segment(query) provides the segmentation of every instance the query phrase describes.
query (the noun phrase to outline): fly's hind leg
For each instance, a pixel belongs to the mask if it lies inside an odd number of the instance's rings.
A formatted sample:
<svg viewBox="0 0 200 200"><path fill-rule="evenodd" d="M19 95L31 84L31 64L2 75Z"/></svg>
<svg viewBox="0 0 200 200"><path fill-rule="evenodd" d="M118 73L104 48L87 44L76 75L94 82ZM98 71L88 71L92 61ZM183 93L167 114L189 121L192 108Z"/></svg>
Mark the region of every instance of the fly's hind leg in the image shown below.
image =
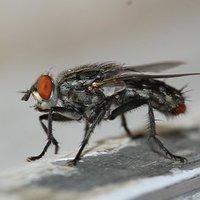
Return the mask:
<svg viewBox="0 0 200 200"><path fill-rule="evenodd" d="M153 108L150 102L148 104L148 108L149 124L149 141L151 140L164 152L166 156L170 158L175 160L176 161L180 161L182 163L187 162L187 159L183 157L175 155L168 150L164 145L156 136L156 128L155 119L154 115Z"/></svg>

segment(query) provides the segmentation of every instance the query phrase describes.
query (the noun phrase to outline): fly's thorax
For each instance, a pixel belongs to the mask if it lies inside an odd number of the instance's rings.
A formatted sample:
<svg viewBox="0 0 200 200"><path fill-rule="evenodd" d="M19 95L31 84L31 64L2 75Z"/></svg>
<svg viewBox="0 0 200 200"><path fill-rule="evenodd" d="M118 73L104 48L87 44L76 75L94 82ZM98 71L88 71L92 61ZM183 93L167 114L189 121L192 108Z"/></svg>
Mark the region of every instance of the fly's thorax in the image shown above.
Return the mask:
<svg viewBox="0 0 200 200"><path fill-rule="evenodd" d="M70 80L65 82L64 82L58 86L59 94L59 99L63 102L61 103L65 106L69 104L77 106L77 105L85 107L90 107L88 106L94 105L98 103L102 100L102 95L99 93L94 92L96 91L91 91L86 87L84 87L84 84L87 85L87 80L83 81L84 80ZM92 82L90 81L92 80L88 80L88 83Z"/></svg>
<svg viewBox="0 0 200 200"><path fill-rule="evenodd" d="M54 106L56 106L58 99L57 86L54 82L52 77L48 75L41 75L38 79L34 85L35 86L35 90L32 93L33 96L36 101L35 108L35 109L43 111L43 110L47 110Z"/></svg>

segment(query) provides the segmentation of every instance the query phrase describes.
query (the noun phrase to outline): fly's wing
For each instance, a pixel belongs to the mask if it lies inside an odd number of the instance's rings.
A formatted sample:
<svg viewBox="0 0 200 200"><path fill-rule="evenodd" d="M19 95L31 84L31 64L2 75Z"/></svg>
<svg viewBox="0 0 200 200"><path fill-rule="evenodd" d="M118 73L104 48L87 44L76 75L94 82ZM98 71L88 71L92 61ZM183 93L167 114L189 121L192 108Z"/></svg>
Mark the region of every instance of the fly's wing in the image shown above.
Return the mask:
<svg viewBox="0 0 200 200"><path fill-rule="evenodd" d="M66 81L69 83L70 81L74 83L75 82L82 81L82 87L88 88L89 86L94 87L92 83L95 83L95 87L100 87L106 96L111 96L118 93L123 90L124 90L126 86L125 81L137 79L149 79L170 78L179 77L193 75L200 75L200 73L177 74L159 75L142 74L141 72L150 71L154 71L158 72L164 70L170 69L178 66L185 63L178 61L170 61L166 62L153 63L144 65L136 66L123 66L123 65L110 62L102 63L101 64L97 63L93 64L85 65L75 68L72 70L65 71L58 76L58 83L62 83ZM100 79L96 78L100 75L101 77Z"/></svg>
<svg viewBox="0 0 200 200"><path fill-rule="evenodd" d="M160 72L162 71L171 69L177 67L181 65L186 64L185 62L181 61L166 61L162 62L152 63L142 65L134 66L127 66L123 67L125 71L142 72Z"/></svg>
<svg viewBox="0 0 200 200"><path fill-rule="evenodd" d="M72 69L63 71L58 75L57 82L61 83L64 82L69 79L78 79L85 80L92 80L99 76L103 77L103 79L106 78L108 78L121 73L123 70L123 65L112 62L105 62L103 63L98 63L88 64L76 67Z"/></svg>
<svg viewBox="0 0 200 200"><path fill-rule="evenodd" d="M58 75L57 81L60 83L64 82L70 78L79 79L83 80L86 79L95 80L95 77L100 76L101 76L101 79L105 79L128 72L135 72L139 73L144 72L159 72L170 69L174 68L185 63L181 61L167 61L165 62L160 62L141 65L135 66L126 66L123 64L112 62L108 62L98 63L88 64L76 67L72 69L66 70L62 72Z"/></svg>
<svg viewBox="0 0 200 200"><path fill-rule="evenodd" d="M196 76L196 75L200 76L200 73L192 73L178 74L174 74L158 75L154 75L142 74L138 74L132 73L134 74L124 74L112 77L113 78L106 79L100 82L96 83L97 88L98 87L102 87L108 85L112 83L116 84L120 82L126 81L130 81L136 79L153 79L168 78L172 78L188 76Z"/></svg>
<svg viewBox="0 0 200 200"><path fill-rule="evenodd" d="M200 75L200 73L186 73L182 74L165 74L165 75L163 74L159 75L143 74L126 74L119 76L115 76L118 78L116 79L123 80L128 80L134 78L149 79L153 79L168 78L182 77L187 76L193 76Z"/></svg>

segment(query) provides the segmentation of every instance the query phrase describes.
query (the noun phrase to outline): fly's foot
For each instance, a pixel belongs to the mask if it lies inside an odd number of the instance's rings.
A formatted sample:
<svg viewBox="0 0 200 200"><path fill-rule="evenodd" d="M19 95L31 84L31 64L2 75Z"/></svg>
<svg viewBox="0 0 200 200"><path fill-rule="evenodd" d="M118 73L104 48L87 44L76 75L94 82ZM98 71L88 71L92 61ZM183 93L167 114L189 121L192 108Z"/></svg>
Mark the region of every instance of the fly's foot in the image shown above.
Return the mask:
<svg viewBox="0 0 200 200"><path fill-rule="evenodd" d="M77 160L73 159L74 160L70 160L67 164L67 166L71 167L75 167L77 163Z"/></svg>
<svg viewBox="0 0 200 200"><path fill-rule="evenodd" d="M182 163L186 163L188 162L186 158L184 157L175 155L170 152L157 137L153 136L149 138L149 140L152 139L153 139L153 140L159 147L164 153L166 156L167 157L174 160Z"/></svg>
<svg viewBox="0 0 200 200"><path fill-rule="evenodd" d="M186 163L189 161L184 157L175 155L170 152L168 152L170 151L165 148L165 151L163 148L163 152L164 151L166 156L169 157L169 158L182 163Z"/></svg>
<svg viewBox="0 0 200 200"><path fill-rule="evenodd" d="M26 160L28 162L30 162L40 159L38 156L30 156L32 157L27 157Z"/></svg>
<svg viewBox="0 0 200 200"><path fill-rule="evenodd" d="M185 157L179 156L172 154L170 156L171 160L172 159L179 162L183 163L187 163L188 161Z"/></svg>
<svg viewBox="0 0 200 200"><path fill-rule="evenodd" d="M45 146L43 150L39 155L35 156L28 157L26 160L29 162L37 160L43 157L49 147L51 143L51 139L50 141L49 139Z"/></svg>

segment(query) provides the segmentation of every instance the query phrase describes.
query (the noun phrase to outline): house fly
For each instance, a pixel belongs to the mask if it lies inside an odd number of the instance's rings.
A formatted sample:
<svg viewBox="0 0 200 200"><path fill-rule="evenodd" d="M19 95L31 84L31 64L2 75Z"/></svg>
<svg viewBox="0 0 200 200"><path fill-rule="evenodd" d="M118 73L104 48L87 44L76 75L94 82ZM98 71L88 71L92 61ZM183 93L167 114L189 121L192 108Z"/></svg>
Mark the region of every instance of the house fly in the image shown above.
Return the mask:
<svg viewBox="0 0 200 200"><path fill-rule="evenodd" d="M32 161L39 159L44 155L51 144L55 145L55 154L58 154L59 146L52 133L52 121L59 122L79 121L83 120L85 123L85 133L79 149L74 159L68 162L68 165L72 166L76 165L77 161L81 159L81 155L88 141L96 126L104 120L114 120L117 116L121 117L122 125L129 137L134 138L126 123L125 113L140 107L146 105L148 109L149 126L148 137L152 141L164 152L167 157L176 161L185 162L186 158L171 153L164 145L157 136L156 131L156 126L154 114L154 109L167 116L177 116L186 112L186 107L183 89L178 90L158 79L167 78L175 78L193 75L200 75L200 73L170 74L154 74L169 69L176 67L185 63L177 61L168 61L136 66L130 66L111 62L88 64L80 66L61 72L55 80L50 74L42 74L27 91L24 91L23 101L27 101L31 95L36 99L35 109L43 114L39 117L39 121L43 129L47 136L47 142L43 150L39 155L28 157L27 160ZM45 125L44 121L48 122ZM146 72L152 72L148 74Z"/></svg>

